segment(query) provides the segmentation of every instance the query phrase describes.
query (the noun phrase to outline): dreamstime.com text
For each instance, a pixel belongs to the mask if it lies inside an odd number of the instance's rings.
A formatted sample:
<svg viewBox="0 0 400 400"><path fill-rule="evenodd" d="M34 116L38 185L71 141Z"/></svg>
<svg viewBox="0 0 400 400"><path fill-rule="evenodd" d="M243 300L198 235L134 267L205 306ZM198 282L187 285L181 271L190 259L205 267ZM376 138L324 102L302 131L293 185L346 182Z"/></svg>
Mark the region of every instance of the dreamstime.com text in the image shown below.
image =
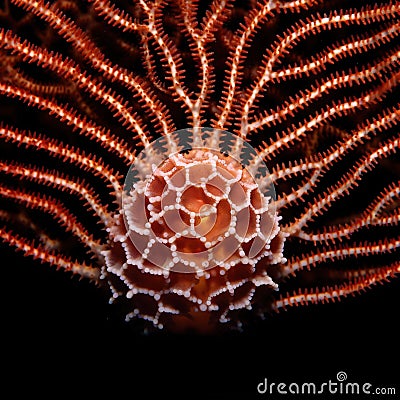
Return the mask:
<svg viewBox="0 0 400 400"><path fill-rule="evenodd" d="M360 383L347 381L347 376L346 372L341 371L336 374L336 379L331 379L325 382L319 383L308 382L300 383L271 382L266 378L257 385L257 392L260 394L270 395L279 394L285 395L290 394L300 395L321 394L342 394L347 395L352 394L356 395L361 394L383 395L396 396L396 387L375 387L370 383L366 382Z"/></svg>

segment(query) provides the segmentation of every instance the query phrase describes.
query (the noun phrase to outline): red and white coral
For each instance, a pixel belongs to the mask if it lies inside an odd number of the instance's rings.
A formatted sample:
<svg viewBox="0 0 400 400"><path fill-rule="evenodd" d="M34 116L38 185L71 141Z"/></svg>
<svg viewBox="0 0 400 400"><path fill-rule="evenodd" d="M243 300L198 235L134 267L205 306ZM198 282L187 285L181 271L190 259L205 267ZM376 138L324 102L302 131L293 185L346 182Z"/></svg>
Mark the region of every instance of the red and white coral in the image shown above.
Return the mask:
<svg viewBox="0 0 400 400"><path fill-rule="evenodd" d="M283 246L286 235L279 230L279 219L274 204L268 176L259 179L260 185L250 172L251 168L260 168L256 158L248 162L248 169L229 154L205 146L172 153L158 165L160 155L153 149L147 150L135 167L136 182L128 186L122 202L122 209L109 231L114 241L110 250L104 251L106 266L103 270L103 277L108 280L114 297L126 299L135 310L127 316L137 316L150 320L155 326L160 328L167 325L168 329L176 330L192 326L197 329L211 328L217 323L225 323L231 321L231 315L242 309L250 309L257 290L268 288L274 290L278 287L268 274L268 266L284 262ZM218 150L220 135L226 140L228 133L213 130L213 140L206 140ZM242 152L245 143L232 135L230 138ZM240 318L234 317L235 324L240 324ZM139 173L146 179L136 180ZM142 167L146 171L136 171Z"/></svg>

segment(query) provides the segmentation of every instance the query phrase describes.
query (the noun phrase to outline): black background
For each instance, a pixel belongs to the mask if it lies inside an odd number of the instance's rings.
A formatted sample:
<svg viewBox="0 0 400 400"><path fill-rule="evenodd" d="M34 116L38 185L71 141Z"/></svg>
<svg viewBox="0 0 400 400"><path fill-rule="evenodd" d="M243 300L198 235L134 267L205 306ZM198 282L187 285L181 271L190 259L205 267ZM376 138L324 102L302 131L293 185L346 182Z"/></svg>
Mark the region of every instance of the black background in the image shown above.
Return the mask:
<svg viewBox="0 0 400 400"><path fill-rule="evenodd" d="M116 308L109 305L107 296L94 286L24 257L0 242L1 302L0 386L3 398L78 398L136 399L250 399L273 398L267 395L257 395L257 384L265 378L272 382L312 382L319 383L334 380L339 371L345 371L350 382L369 382L377 387L395 387L400 394L400 361L399 341L400 279L338 303L295 309L273 316L244 333L219 336L196 336L160 334L146 336L137 332L134 325L126 324ZM396 101L396 92L393 97L389 96L387 101ZM308 396L287 396L302 399ZM351 396L359 400L363 396Z"/></svg>
<svg viewBox="0 0 400 400"><path fill-rule="evenodd" d="M144 335L135 331L134 326L125 323L114 306L110 306L104 293L87 282L81 281L15 254L13 250L3 245L1 249L2 292L1 313L2 349L3 383L9 384L15 397L21 394L72 398L86 394L91 399L98 395L121 396L134 399L182 398L231 399L273 398L267 395L257 395L256 386L266 377L271 382L313 382L320 383L335 378L338 371L346 371L349 382L367 382L380 387L395 387L399 393L399 353L398 341L400 330L398 325L400 280L395 280L384 286L380 285L364 294L337 303L296 309L273 316L257 326L245 332L220 336L195 336L162 334Z"/></svg>

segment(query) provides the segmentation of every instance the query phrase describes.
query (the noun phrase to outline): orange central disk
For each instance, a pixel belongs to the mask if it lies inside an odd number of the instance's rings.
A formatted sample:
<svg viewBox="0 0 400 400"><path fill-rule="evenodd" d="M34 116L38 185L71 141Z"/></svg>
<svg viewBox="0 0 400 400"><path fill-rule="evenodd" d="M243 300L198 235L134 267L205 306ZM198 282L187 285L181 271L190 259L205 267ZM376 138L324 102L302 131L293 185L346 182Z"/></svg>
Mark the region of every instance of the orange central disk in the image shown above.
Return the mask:
<svg viewBox="0 0 400 400"><path fill-rule="evenodd" d="M109 257L110 271L129 287L126 295L136 307L131 317L138 315L159 327L168 326L168 330L183 331L190 329L199 332L208 332L223 323L229 322L231 313L251 307L253 297L262 290L270 290L277 287L267 273L268 265L281 262L284 237L279 231L278 220L266 197L260 191L257 183L246 169L232 157L223 155L218 151L206 149L193 149L185 153L174 153L157 167L152 169L152 176L142 185L134 186L125 206L125 214L128 232L124 237L119 254L114 250L114 258Z"/></svg>
<svg viewBox="0 0 400 400"><path fill-rule="evenodd" d="M250 176L242 174L240 165L230 157L221 157L220 153L216 153L206 150L192 150L186 154L176 154L171 157L154 171L151 181L147 185L146 196L148 219L153 218L152 227L154 232L162 238L168 240L167 246L173 246L176 252L191 253L197 253L206 251L217 243L222 241L232 224L232 217L235 213L228 198L240 188L242 200L246 198L246 185L256 185Z"/></svg>

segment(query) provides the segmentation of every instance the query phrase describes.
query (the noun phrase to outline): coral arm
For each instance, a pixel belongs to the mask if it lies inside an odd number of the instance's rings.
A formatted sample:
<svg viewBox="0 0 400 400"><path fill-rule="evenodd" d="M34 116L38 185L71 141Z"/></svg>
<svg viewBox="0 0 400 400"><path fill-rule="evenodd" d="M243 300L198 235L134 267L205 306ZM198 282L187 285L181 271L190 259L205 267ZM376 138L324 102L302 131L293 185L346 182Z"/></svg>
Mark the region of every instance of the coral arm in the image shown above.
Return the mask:
<svg viewBox="0 0 400 400"><path fill-rule="evenodd" d="M98 268L87 265L83 263L81 264L68 258L47 249L40 245L34 244L28 240L19 236L8 230L0 228L0 237L2 240L10 245L15 247L19 250L24 252L26 256L30 256L34 258L50 264L58 269L71 272L83 278L87 278L93 281L97 282L101 271Z"/></svg>
<svg viewBox="0 0 400 400"><path fill-rule="evenodd" d="M120 193L122 189L119 182L120 178L113 173L112 169L99 160L94 156L86 156L83 151L76 150L56 141L53 139L48 139L41 135L33 133L23 130L13 129L6 126L0 127L0 138L3 138L7 141L11 141L19 145L24 144L25 146L46 151L51 155L61 158L65 161L69 161L71 164L76 163L86 169L91 171L96 175L100 176L111 184L117 197Z"/></svg>
<svg viewBox="0 0 400 400"><path fill-rule="evenodd" d="M0 83L0 93L12 98L17 98L27 103L40 109L46 109L49 113L54 115L61 121L73 126L74 130L78 130L84 135L101 143L102 146L110 151L117 153L121 158L130 164L135 158L133 151L129 149L122 139L118 139L108 131L82 116L78 115L76 111L64 105L59 104L56 102L34 94L21 88L17 88L11 84Z"/></svg>
<svg viewBox="0 0 400 400"><path fill-rule="evenodd" d="M69 231L91 250L93 254L102 259L101 252L104 246L99 241L94 239L88 232L86 228L77 220L77 218L58 201L48 196L44 196L19 190L11 189L6 187L0 186L0 195L4 197L12 199L32 209L40 209L50 214L59 221L60 224L65 227L66 230Z"/></svg>
<svg viewBox="0 0 400 400"><path fill-rule="evenodd" d="M102 72L104 76L113 81L117 80L125 86L134 90L134 92L144 104L156 117L157 122L156 127L161 127L161 131L165 134L171 133L174 129L171 119L166 109L161 106L155 95L130 72L114 64L104 56L100 49L93 43L85 32L81 29L71 20L66 17L60 10L56 10L47 3L43 1L36 1L32 2L24 0L12 0L15 4L39 16L59 32L60 35L73 45L80 54L96 68ZM141 136L141 140L145 140L145 136ZM145 132L138 132L138 134L141 134Z"/></svg>
<svg viewBox="0 0 400 400"><path fill-rule="evenodd" d="M0 170L4 173L20 177L39 183L52 186L60 189L61 190L66 190L71 193L75 193L85 201L85 202L95 213L99 217L106 227L109 225L112 219L110 214L106 207L101 204L97 195L94 194L92 189L89 188L85 185L79 182L71 180L58 173L44 170L35 169L31 167L15 164L11 164L0 162Z"/></svg>
<svg viewBox="0 0 400 400"><path fill-rule="evenodd" d="M271 305L274 311L285 310L289 307L294 306L322 303L338 300L345 297L359 293L366 290L379 283L382 284L400 273L400 262L396 262L386 267L378 268L374 270L366 272L365 276L360 277L353 279L348 282L333 286L329 286L318 289L299 290L291 295L283 295Z"/></svg>

